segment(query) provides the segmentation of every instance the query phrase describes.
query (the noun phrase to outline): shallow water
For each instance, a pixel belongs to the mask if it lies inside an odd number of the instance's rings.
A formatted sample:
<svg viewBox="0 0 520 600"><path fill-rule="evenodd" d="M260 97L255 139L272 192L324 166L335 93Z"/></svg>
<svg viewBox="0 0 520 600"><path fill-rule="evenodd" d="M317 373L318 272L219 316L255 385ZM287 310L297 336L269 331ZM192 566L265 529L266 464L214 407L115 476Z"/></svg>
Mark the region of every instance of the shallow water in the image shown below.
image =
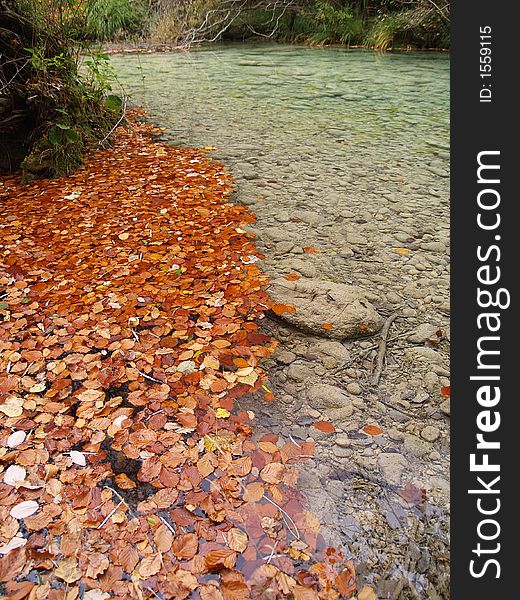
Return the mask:
<svg viewBox="0 0 520 600"><path fill-rule="evenodd" d="M349 152L369 148L375 159L388 159L389 152L395 160L414 160L432 154L432 149L447 149L449 125L449 59L445 54L435 53L378 54L359 50L325 49L262 44L258 45L225 45L197 51L133 56L114 56L111 60L123 85L136 101L143 102L171 133L178 144L224 146L245 141L265 146L282 143L291 151L295 140L308 146L314 152L319 153L339 139L349 141Z"/></svg>

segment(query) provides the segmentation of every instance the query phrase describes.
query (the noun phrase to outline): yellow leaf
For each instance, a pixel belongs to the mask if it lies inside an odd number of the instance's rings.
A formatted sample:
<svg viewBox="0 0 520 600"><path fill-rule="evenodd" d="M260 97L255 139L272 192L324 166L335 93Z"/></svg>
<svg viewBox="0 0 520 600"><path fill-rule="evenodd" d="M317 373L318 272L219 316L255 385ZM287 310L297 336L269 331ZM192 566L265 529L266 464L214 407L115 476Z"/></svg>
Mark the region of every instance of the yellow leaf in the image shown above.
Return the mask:
<svg viewBox="0 0 520 600"><path fill-rule="evenodd" d="M69 557L62 560L57 567L54 572L54 576L64 581L69 584L71 584L81 578L82 573L78 566L78 560L74 557Z"/></svg>
<svg viewBox="0 0 520 600"><path fill-rule="evenodd" d="M254 371L243 377L238 377L238 382L252 386L253 386L258 378L258 374Z"/></svg>
<svg viewBox="0 0 520 600"><path fill-rule="evenodd" d="M23 399L12 396L9 396L4 404L0 405L0 411L9 417L18 417L22 415L23 411Z"/></svg>
<svg viewBox="0 0 520 600"><path fill-rule="evenodd" d="M224 438L214 435L216 436L205 435L203 439L204 441L204 446L207 451L222 450L229 450L230 446L229 442Z"/></svg>
<svg viewBox="0 0 520 600"><path fill-rule="evenodd" d="M226 537L229 548L233 550L241 553L245 551L248 545L249 540L247 534L240 529L236 528L231 528L228 532Z"/></svg>
<svg viewBox="0 0 520 600"><path fill-rule="evenodd" d="M402 255L406 255L411 253L411 251L405 248L395 248L394 251L395 252Z"/></svg>
<svg viewBox="0 0 520 600"><path fill-rule="evenodd" d="M229 417L231 413L227 410L223 408L218 408L216 411L216 417L221 419Z"/></svg>

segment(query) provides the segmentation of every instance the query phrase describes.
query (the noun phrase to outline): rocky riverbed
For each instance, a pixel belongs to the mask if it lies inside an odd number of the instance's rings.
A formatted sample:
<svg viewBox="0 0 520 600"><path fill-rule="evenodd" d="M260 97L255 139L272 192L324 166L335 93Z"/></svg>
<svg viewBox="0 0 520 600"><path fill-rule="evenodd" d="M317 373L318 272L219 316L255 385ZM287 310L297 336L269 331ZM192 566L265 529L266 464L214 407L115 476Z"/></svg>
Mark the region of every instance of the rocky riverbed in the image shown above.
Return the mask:
<svg viewBox="0 0 520 600"><path fill-rule="evenodd" d="M445 57L417 55L380 59L371 54L274 47L235 47L193 54L188 58L148 56L132 62L127 56L113 59L120 76L166 130L165 137L176 144L215 146L213 153L228 166L237 179L235 201L249 205L258 220L252 230L265 257L260 263L273 282L272 292L278 303L295 305L298 311L265 320L265 330L282 342L276 355L265 364L276 400L268 406L255 397L242 405L257 414L258 433L268 430L295 441L312 438L319 443L315 459L306 462L299 481L312 509L321 517L327 539L350 551L365 581L374 583L379 598L449 598L449 223L448 82L449 63ZM316 421L330 421L336 430L327 434L313 426Z"/></svg>

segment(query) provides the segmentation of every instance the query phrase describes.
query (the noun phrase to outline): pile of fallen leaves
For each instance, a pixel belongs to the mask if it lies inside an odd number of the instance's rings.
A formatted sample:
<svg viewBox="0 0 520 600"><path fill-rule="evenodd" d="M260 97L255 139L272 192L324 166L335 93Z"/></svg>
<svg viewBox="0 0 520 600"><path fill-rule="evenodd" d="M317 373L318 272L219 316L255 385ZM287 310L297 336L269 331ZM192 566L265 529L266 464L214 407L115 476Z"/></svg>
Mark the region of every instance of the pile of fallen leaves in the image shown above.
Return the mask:
<svg viewBox="0 0 520 600"><path fill-rule="evenodd" d="M249 392L272 397L259 364L277 345L260 331L257 321L270 306L253 239L241 228L254 218L229 200L233 182L220 164L208 158L204 151L166 146L151 140L152 126L134 123L119 131L113 148L96 153L81 171L67 179L41 181L21 187L15 177L0 179L0 578L1 590L11 599L199 598L203 600L262 598L331 599L350 596L355 590L354 567L333 549L320 548L319 523L294 488L298 476L294 463L314 455L314 442L283 442L268 434L256 445L251 439L253 413L240 411L236 399Z"/></svg>

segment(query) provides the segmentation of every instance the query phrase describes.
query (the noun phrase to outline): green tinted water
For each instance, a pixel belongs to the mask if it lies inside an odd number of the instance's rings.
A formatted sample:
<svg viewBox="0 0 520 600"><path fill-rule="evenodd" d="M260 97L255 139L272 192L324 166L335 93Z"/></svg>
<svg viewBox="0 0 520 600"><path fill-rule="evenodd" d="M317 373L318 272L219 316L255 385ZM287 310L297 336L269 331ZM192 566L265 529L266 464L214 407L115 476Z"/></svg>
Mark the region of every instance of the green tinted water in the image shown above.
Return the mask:
<svg viewBox="0 0 520 600"><path fill-rule="evenodd" d="M329 48L325 49L263 44L219 46L184 53L114 56L112 60L121 81L135 101L144 103L155 117L169 130L178 144L224 146L245 141L262 146L271 142L284 143L290 152L293 141L308 143L316 152L339 140L348 141L352 150L369 145L373 154L384 156L390 153L399 160L431 153L433 148L447 150L449 130L449 58L443 54L424 53L380 54Z"/></svg>

